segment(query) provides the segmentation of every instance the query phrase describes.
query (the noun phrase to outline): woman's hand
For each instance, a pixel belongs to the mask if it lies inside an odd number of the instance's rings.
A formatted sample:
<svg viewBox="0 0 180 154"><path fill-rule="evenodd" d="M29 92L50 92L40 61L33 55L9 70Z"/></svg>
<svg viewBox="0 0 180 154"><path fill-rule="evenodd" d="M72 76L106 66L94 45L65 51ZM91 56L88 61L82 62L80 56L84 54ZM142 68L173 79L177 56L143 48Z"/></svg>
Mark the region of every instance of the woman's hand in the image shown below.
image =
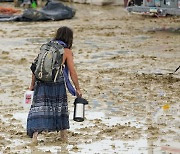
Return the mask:
<svg viewBox="0 0 180 154"><path fill-rule="evenodd" d="M75 91L77 92L76 93L77 97L82 97L82 94L80 89L79 89Z"/></svg>
<svg viewBox="0 0 180 154"><path fill-rule="evenodd" d="M29 90L33 91L34 90L34 86L31 85L29 88Z"/></svg>

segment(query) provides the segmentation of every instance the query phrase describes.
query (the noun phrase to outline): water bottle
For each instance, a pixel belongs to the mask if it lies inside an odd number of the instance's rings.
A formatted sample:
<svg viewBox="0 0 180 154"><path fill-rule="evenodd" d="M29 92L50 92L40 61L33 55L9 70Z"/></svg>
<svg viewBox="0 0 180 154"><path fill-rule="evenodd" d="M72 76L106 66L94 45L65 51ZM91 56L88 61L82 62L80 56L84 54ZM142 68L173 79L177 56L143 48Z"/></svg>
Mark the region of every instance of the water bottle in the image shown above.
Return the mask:
<svg viewBox="0 0 180 154"><path fill-rule="evenodd" d="M34 92L35 91L27 90L24 95L23 105L25 109L30 108L30 107L32 104Z"/></svg>

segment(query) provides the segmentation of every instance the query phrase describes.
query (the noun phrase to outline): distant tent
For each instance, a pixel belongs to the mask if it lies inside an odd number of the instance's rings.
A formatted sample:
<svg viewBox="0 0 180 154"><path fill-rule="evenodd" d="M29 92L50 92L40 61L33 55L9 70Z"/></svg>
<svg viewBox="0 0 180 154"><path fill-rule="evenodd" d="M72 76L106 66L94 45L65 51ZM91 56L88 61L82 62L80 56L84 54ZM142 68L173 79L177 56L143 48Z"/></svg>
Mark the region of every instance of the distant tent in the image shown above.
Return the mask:
<svg viewBox="0 0 180 154"><path fill-rule="evenodd" d="M0 2L13 2L13 0L0 0Z"/></svg>
<svg viewBox="0 0 180 154"><path fill-rule="evenodd" d="M1 15L5 14L10 15L17 13L19 13L21 11L13 8L1 7L0 5L0 13Z"/></svg>
<svg viewBox="0 0 180 154"><path fill-rule="evenodd" d="M60 20L69 19L73 18L75 14L75 10L74 9L64 5L62 3L58 2L48 2L45 6L45 7L40 10L30 9L26 9L23 13L23 14L15 16L0 16L0 22L9 21L43 21L53 20L54 21Z"/></svg>

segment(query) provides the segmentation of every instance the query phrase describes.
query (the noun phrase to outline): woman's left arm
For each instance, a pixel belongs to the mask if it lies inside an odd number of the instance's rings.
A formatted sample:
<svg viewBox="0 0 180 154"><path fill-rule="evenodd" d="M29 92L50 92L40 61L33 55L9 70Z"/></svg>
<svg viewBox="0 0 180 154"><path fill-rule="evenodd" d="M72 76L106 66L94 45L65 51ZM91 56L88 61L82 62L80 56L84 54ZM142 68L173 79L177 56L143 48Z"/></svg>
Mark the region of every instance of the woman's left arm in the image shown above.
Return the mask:
<svg viewBox="0 0 180 154"><path fill-rule="evenodd" d="M76 92L78 96L82 97L82 95L79 84L78 79L78 77L74 66L73 55L71 50L67 49L66 50L65 52L66 56L66 60L67 64L70 74L72 80L76 89Z"/></svg>

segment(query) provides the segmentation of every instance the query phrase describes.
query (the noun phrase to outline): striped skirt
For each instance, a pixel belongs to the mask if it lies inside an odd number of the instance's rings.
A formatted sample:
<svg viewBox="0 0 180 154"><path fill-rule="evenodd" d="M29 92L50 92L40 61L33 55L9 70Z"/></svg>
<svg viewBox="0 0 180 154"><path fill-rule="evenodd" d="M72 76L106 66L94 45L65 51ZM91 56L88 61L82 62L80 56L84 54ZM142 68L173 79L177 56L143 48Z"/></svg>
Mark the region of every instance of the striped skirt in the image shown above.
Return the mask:
<svg viewBox="0 0 180 154"><path fill-rule="evenodd" d="M30 109L27 120L27 136L28 134L31 138L32 137L34 132L36 132L40 133L43 131L58 131L62 130L69 129L69 117L67 100L67 96L66 89L63 77L62 77L60 81L55 83L50 83L36 82L34 90L34 95L33 102Z"/></svg>

